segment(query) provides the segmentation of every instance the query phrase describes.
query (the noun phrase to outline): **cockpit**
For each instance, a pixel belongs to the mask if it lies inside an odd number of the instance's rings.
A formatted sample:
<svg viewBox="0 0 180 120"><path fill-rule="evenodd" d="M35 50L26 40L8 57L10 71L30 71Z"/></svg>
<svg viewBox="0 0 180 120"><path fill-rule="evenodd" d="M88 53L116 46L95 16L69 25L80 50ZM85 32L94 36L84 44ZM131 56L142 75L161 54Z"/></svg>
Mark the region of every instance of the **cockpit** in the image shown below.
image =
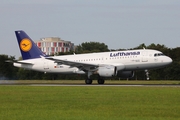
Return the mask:
<svg viewBox="0 0 180 120"><path fill-rule="evenodd" d="M166 56L162 53L155 53L154 56L155 57L162 56Z"/></svg>

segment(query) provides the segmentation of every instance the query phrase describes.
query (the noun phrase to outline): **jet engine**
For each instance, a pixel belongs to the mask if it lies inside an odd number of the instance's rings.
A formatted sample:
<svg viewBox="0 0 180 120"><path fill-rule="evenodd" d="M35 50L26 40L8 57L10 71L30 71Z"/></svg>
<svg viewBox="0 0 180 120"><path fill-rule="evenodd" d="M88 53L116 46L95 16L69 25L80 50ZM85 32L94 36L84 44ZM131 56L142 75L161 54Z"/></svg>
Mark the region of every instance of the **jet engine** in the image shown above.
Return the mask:
<svg viewBox="0 0 180 120"><path fill-rule="evenodd" d="M116 71L116 67L114 66L101 66L103 67L99 67L97 71L98 74L102 77L111 77L115 75Z"/></svg>

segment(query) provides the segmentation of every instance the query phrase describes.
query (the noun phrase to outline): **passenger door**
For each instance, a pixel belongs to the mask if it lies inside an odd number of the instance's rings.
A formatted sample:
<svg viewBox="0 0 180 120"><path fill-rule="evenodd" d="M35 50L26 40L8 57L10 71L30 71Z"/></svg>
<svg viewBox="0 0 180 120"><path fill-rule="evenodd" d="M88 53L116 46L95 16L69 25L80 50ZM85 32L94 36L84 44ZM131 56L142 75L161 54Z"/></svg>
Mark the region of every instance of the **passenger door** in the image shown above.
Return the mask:
<svg viewBox="0 0 180 120"><path fill-rule="evenodd" d="M148 62L148 53L145 49L142 53L142 62Z"/></svg>

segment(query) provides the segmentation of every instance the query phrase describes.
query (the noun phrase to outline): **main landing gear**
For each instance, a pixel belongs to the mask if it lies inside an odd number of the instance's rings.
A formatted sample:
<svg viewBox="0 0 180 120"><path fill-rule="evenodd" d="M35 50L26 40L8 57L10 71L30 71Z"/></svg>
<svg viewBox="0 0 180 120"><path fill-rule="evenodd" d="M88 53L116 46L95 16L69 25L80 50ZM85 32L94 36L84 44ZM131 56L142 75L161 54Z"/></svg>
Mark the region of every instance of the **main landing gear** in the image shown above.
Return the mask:
<svg viewBox="0 0 180 120"><path fill-rule="evenodd" d="M86 85L87 84L92 84L92 79L88 78L85 80Z"/></svg>
<svg viewBox="0 0 180 120"><path fill-rule="evenodd" d="M85 83L88 84L92 84L93 80L91 78L87 78L86 80L85 78ZM98 78L97 83L100 84L104 84L105 80L102 78Z"/></svg>
<svg viewBox="0 0 180 120"><path fill-rule="evenodd" d="M97 84L104 84L104 79L102 78L98 78L97 82L99 83Z"/></svg>
<svg viewBox="0 0 180 120"><path fill-rule="evenodd" d="M92 84L93 80L89 77L92 75L92 72L89 71L87 74L88 74L88 78L86 80L85 78L85 83L88 84ZM98 84L104 84L105 80L101 77L99 76L98 80L97 81Z"/></svg>

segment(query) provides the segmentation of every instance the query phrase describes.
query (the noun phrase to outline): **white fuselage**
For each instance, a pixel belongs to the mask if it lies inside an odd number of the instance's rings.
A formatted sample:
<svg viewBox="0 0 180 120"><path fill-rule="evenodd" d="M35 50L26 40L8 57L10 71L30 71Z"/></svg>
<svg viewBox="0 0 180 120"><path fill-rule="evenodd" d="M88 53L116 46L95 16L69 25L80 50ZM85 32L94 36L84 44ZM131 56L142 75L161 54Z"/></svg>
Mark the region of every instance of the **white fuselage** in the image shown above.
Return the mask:
<svg viewBox="0 0 180 120"><path fill-rule="evenodd" d="M116 66L120 65L124 65L124 71L135 70L148 69L152 69L166 66L172 62L172 59L167 56L164 55L160 52L156 50L152 50L146 49L147 50L140 49L142 50L138 50L118 51L109 52L95 53L83 54L69 55L59 56L55 56L52 58L63 60L71 61L79 63L86 63L99 64L100 66L105 65L112 65ZM14 63L14 66L43 72L52 73L75 73L84 74L84 71L80 70L76 67L72 67L67 65L61 64L59 64L51 60L50 60L43 58L35 58L37 59L22 60L21 63ZM30 64L20 64L22 63L32 63Z"/></svg>

